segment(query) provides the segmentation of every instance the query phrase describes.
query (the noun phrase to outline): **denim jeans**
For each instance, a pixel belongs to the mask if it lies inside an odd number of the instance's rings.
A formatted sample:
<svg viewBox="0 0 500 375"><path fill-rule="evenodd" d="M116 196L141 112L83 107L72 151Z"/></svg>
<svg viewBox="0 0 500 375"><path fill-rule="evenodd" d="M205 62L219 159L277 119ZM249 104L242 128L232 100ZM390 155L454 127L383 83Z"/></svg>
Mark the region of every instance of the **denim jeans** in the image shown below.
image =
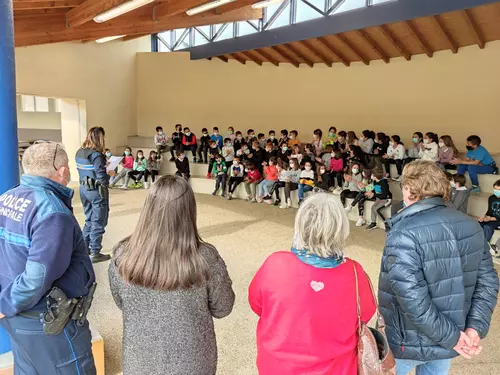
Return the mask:
<svg viewBox="0 0 500 375"><path fill-rule="evenodd" d="M467 170L469 173L470 178L473 185L477 186L479 185L478 180L478 174L492 174L494 171L493 167L489 166L470 165L466 165L462 164L458 166L458 170L457 173L460 174L464 175Z"/></svg>
<svg viewBox="0 0 500 375"><path fill-rule="evenodd" d="M309 192L313 190L313 189L311 186L303 184L299 184L298 187L298 195L299 201L303 200L304 198L304 194L305 192Z"/></svg>
<svg viewBox="0 0 500 375"><path fill-rule="evenodd" d="M85 242L91 253L96 254L100 253L102 246L102 241L108 221L109 211L109 199L103 198L97 190L89 190L84 186L80 186L80 196L85 215L85 224L82 230Z"/></svg>
<svg viewBox="0 0 500 375"><path fill-rule="evenodd" d="M500 229L500 220L495 220L497 221L485 222L481 222L479 223L481 226L484 232L485 238L488 242L492 239L494 232L496 229Z"/></svg>
<svg viewBox="0 0 500 375"><path fill-rule="evenodd" d="M258 186L258 196L261 197L262 197L270 195L270 192L273 186L276 181L272 180L264 180L260 182Z"/></svg>
<svg viewBox="0 0 500 375"><path fill-rule="evenodd" d="M451 366L451 359L427 361L423 361L400 359L396 359L396 375L406 375L416 368L416 375L447 375Z"/></svg>

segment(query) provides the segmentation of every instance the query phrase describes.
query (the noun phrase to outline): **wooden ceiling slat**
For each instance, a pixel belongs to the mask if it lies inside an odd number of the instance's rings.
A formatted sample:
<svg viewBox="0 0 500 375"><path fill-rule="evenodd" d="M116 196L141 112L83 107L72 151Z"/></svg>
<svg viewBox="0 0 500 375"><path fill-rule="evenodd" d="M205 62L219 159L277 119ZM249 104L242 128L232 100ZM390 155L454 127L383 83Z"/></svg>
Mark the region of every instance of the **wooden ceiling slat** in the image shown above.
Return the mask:
<svg viewBox="0 0 500 375"><path fill-rule="evenodd" d="M82 0L58 0L54 1L50 1L30 2L14 2L13 7L14 11L25 10L31 10L50 9L67 8L71 8L79 6L82 2Z"/></svg>
<svg viewBox="0 0 500 375"><path fill-rule="evenodd" d="M151 35L148 33L142 33L144 34L130 35L126 36L121 39L124 41L128 41L144 37L149 36Z"/></svg>
<svg viewBox="0 0 500 375"><path fill-rule="evenodd" d="M446 28L441 20L439 15L434 15L436 16L429 17L433 20L440 31L442 35L447 42L449 46L449 48L455 55L458 51L458 46L456 42Z"/></svg>
<svg viewBox="0 0 500 375"><path fill-rule="evenodd" d="M312 61L300 51L293 45L291 43L287 43L282 46L287 48L301 59L302 59L305 64L312 68L314 65Z"/></svg>
<svg viewBox="0 0 500 375"><path fill-rule="evenodd" d="M346 67L350 67L350 61L346 59L343 55L334 48L325 37L320 37L316 39L316 40L322 44L334 57L343 63Z"/></svg>
<svg viewBox="0 0 500 375"><path fill-rule="evenodd" d="M485 42L495 41L500 39L500 2L499 2L485 6L480 6L469 10L470 11L478 26L482 33Z"/></svg>
<svg viewBox="0 0 500 375"><path fill-rule="evenodd" d="M408 61L411 59L411 56L404 45L398 40L395 37L391 31L387 26L388 25L382 25L381 24L380 29L387 40L389 40L405 59Z"/></svg>
<svg viewBox="0 0 500 375"><path fill-rule="evenodd" d="M412 22L413 21L409 20L405 22L408 28L408 29L414 38L420 45L423 49L427 55L429 57L433 57L433 51L429 46L427 42L419 31Z"/></svg>
<svg viewBox="0 0 500 375"><path fill-rule="evenodd" d="M358 50L352 45L346 37L341 34L337 34L338 35L335 35L336 39L340 41L346 49L350 51L352 53L361 61L366 65L369 65L369 60Z"/></svg>
<svg viewBox="0 0 500 375"><path fill-rule="evenodd" d="M462 16L469 28L476 41L476 43L482 50L485 46L485 42L480 29L479 28L476 23L469 11L468 9L461 11Z"/></svg>
<svg viewBox="0 0 500 375"><path fill-rule="evenodd" d="M78 6L74 8L67 13L66 20L66 27L75 27L80 26L92 20L98 15L127 1L125 0L88 0Z"/></svg>
<svg viewBox="0 0 500 375"><path fill-rule="evenodd" d="M184 13L188 10L195 7L203 4L207 2L206 0L175 0L171 1L167 1L160 4L155 5L153 12L153 19L157 20L170 18Z"/></svg>
<svg viewBox="0 0 500 375"><path fill-rule="evenodd" d="M239 57L239 53L233 53L229 55L231 56L237 61L244 65L246 64L246 59L243 59L240 55Z"/></svg>
<svg viewBox="0 0 500 375"><path fill-rule="evenodd" d="M256 58L251 52L253 51L242 51L240 53L247 57L252 61L257 64L257 65L262 66L263 62L260 58Z"/></svg>
<svg viewBox="0 0 500 375"><path fill-rule="evenodd" d="M253 5L251 4L261 1L259 0L239 0L221 6L214 9L215 14L222 14L236 10L248 6Z"/></svg>
<svg viewBox="0 0 500 375"><path fill-rule="evenodd" d="M298 68L299 68L300 64L300 62L293 57L282 45L277 45L279 46L273 46L269 47L271 48L277 53L286 61L290 63L294 66ZM277 47L282 47L280 48Z"/></svg>
<svg viewBox="0 0 500 375"><path fill-rule="evenodd" d="M254 52L261 55L266 60L272 64L276 66L279 66L279 62L277 61L269 54L264 50L262 49L255 49Z"/></svg>
<svg viewBox="0 0 500 375"><path fill-rule="evenodd" d="M304 40L299 42L302 45L318 58L326 65L330 67L332 67L332 61L327 57L307 40Z"/></svg>
<svg viewBox="0 0 500 375"><path fill-rule="evenodd" d="M226 63L228 63L229 59L226 57L222 55L221 56L217 56L217 58Z"/></svg>
<svg viewBox="0 0 500 375"><path fill-rule="evenodd" d="M366 42L385 63L389 63L390 61L389 56L388 58L387 54L367 32L363 30L357 30L356 32L359 36L362 39Z"/></svg>

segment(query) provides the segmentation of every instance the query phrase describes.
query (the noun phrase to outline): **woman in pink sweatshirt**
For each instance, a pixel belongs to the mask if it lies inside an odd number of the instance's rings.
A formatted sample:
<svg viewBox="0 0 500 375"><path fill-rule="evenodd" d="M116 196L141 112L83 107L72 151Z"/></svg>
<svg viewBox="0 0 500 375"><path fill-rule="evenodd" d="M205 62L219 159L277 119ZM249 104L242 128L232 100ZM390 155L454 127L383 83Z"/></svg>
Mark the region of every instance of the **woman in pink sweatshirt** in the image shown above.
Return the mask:
<svg viewBox="0 0 500 375"><path fill-rule="evenodd" d="M332 194L318 193L304 201L295 217L295 231L292 250L276 252L268 258L256 274L249 287L249 302L252 309L260 318L257 328L257 364L260 375L302 375L306 374L325 375L357 375L357 335L358 323L357 312L355 266L358 274L361 314L361 321L368 322L375 313L375 302L368 278L359 263L343 257L343 249L349 234L349 223L344 209Z"/></svg>

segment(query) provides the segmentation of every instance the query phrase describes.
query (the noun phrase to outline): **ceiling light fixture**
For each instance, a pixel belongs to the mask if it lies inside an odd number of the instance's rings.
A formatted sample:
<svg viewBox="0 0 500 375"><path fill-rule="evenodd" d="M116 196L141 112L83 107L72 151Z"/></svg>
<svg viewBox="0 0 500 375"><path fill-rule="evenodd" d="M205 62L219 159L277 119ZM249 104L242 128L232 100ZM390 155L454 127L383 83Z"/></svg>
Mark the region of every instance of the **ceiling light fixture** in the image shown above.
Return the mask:
<svg viewBox="0 0 500 375"><path fill-rule="evenodd" d="M273 4L281 3L285 0L266 0L253 4L252 7L254 9L261 9L269 6Z"/></svg>
<svg viewBox="0 0 500 375"><path fill-rule="evenodd" d="M126 36L127 35L121 35L117 36L113 36L101 38L96 40L96 43L105 43L114 40L122 38Z"/></svg>
<svg viewBox="0 0 500 375"><path fill-rule="evenodd" d="M119 16L148 4L155 0L132 0L121 4L102 13L96 16L93 20L97 23L102 23Z"/></svg>
<svg viewBox="0 0 500 375"><path fill-rule="evenodd" d="M191 16L204 12L208 10L213 9L231 2L236 1L234 0L217 0L199 6L188 10L186 12L187 15Z"/></svg>

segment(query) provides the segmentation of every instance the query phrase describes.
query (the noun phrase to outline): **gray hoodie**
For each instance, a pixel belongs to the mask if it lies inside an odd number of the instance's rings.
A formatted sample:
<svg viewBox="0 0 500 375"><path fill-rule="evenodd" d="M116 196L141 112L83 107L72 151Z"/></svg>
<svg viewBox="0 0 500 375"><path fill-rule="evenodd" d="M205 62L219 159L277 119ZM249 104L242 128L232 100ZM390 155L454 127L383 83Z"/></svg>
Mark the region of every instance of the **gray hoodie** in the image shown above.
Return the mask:
<svg viewBox="0 0 500 375"><path fill-rule="evenodd" d="M358 187L358 182L362 182L363 178L362 173L357 173L359 174L352 174L352 181L346 181L345 186L346 189L352 191L357 192L361 192L361 190L359 186Z"/></svg>
<svg viewBox="0 0 500 375"><path fill-rule="evenodd" d="M451 188L451 197L449 202L447 202L447 207L453 208L466 214L467 214L469 195L470 197L470 190L466 187L461 187L457 188Z"/></svg>

